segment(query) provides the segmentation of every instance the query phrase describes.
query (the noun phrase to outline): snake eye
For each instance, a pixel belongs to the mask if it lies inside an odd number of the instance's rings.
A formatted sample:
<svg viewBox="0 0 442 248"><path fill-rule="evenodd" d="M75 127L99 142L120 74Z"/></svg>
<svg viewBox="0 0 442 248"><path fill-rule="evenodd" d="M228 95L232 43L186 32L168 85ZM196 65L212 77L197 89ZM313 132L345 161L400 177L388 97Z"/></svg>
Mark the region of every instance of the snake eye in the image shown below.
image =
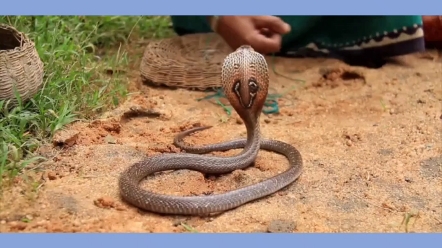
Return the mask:
<svg viewBox="0 0 442 248"><path fill-rule="evenodd" d="M253 80L250 80L248 84L249 85L249 89L252 94L254 94L258 92L259 88L258 84Z"/></svg>

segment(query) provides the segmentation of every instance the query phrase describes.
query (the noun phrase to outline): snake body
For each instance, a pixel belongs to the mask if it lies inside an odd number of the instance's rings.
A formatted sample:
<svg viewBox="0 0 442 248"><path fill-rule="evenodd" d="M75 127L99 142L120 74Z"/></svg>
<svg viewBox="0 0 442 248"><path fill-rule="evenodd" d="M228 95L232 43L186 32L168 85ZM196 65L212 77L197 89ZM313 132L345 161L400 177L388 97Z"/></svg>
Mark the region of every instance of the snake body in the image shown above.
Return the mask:
<svg viewBox="0 0 442 248"><path fill-rule="evenodd" d="M200 127L185 131L177 135L174 141L176 145L187 151L187 153L156 155L134 164L124 171L121 175L119 181L120 192L123 199L127 202L139 208L149 211L166 214L201 215L226 211L240 206L246 203L269 195L289 185L299 177L302 171L302 157L298 150L289 144L280 141L261 138L259 121L261 112L268 93L269 78L268 67L264 56L256 52L249 46L241 46L225 58L222 68L221 79L224 92L230 103L245 123L247 131L247 139L242 139L197 147L191 147L183 144L183 138L191 133L209 128L211 127ZM140 189L139 183L147 176L160 171L184 169L195 170L202 173L219 174L226 173L247 167L254 162L260 149L272 151L286 156L289 161L290 167L284 172L261 182L221 194L202 196L174 196L159 194ZM239 148L244 148L238 155L230 157L221 157L201 155L212 151L222 151Z"/></svg>

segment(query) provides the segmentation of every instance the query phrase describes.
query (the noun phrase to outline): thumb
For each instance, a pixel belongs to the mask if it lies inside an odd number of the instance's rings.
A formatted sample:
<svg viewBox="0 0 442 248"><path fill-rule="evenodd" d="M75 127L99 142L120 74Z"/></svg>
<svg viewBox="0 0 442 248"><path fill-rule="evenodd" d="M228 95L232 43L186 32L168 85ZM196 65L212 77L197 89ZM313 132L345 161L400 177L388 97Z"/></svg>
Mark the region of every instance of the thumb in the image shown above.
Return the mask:
<svg viewBox="0 0 442 248"><path fill-rule="evenodd" d="M291 29L290 25L284 22L281 18L274 16L257 16L253 18L253 20L255 27L259 29L264 29L262 28L268 29L276 33L281 34L285 34L289 33Z"/></svg>

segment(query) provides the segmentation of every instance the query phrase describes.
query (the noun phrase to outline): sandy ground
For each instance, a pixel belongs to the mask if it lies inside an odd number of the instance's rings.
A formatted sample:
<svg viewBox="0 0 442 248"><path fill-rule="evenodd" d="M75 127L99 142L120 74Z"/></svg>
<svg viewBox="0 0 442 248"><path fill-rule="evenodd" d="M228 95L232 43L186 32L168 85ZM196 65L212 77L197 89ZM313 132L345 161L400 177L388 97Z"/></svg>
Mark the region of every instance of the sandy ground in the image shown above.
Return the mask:
<svg viewBox="0 0 442 248"><path fill-rule="evenodd" d="M403 57L378 69L351 67L333 59L276 59L276 71L285 76L271 75L271 93L288 93L279 101L280 113L261 117L263 136L288 142L298 148L304 158L304 172L296 183L277 193L214 217L197 217L167 216L141 211L122 202L118 194L117 180L120 173L131 164L147 156L164 152L181 152L171 144L175 134L196 124L213 125L212 129L191 136L186 141L192 144L208 144L245 136L245 129L236 115L228 117L222 108L210 101L196 101L209 93L158 88L142 85L137 77L131 81L133 93L128 101L115 110L92 122L76 122L55 137L59 144L49 144L41 148L39 152L50 159L15 179L12 186L3 192L0 216L0 232L287 232L442 232L442 144L441 139L442 63L435 50L426 53ZM156 192L178 195L190 195L222 192L262 180L284 170L289 165L283 156L262 151L253 167L217 177L207 177L197 172L187 170L163 173L148 179L143 185ZM135 109L147 109L150 115L134 117L129 114ZM219 155L228 156L239 151L230 151ZM304 84L291 79L305 79Z"/></svg>

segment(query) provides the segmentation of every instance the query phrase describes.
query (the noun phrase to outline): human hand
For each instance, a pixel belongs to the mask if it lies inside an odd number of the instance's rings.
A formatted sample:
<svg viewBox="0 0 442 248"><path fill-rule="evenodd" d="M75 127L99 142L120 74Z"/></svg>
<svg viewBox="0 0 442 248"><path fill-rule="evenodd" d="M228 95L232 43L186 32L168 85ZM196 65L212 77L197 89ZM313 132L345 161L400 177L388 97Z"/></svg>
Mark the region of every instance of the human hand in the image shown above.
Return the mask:
<svg viewBox="0 0 442 248"><path fill-rule="evenodd" d="M290 32L291 26L278 17L274 16L221 16L218 21L216 31L226 42L233 50L243 45L250 45L258 52L265 54L278 52L281 48L282 35Z"/></svg>

